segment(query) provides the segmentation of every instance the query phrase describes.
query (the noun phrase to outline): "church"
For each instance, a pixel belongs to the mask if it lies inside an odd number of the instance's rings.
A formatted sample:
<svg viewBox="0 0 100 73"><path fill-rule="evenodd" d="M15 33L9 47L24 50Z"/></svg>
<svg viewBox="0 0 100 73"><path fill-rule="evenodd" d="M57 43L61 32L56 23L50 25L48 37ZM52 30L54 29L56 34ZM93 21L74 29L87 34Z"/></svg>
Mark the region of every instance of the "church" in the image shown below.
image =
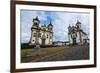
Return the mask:
<svg viewBox="0 0 100 73"><path fill-rule="evenodd" d="M40 25L41 21L39 20L38 15L35 19L34 17L32 23L33 21L33 24L31 28L31 34L29 42L29 45L52 45L53 39L53 26L51 22L47 25L43 24L45 25Z"/></svg>
<svg viewBox="0 0 100 73"><path fill-rule="evenodd" d="M89 39L86 32L83 32L85 31L81 28L81 24L82 24L78 19L76 23L76 24L72 26L69 25L68 30L68 32L69 44L73 44L73 45L77 44L81 45L85 43L89 43Z"/></svg>

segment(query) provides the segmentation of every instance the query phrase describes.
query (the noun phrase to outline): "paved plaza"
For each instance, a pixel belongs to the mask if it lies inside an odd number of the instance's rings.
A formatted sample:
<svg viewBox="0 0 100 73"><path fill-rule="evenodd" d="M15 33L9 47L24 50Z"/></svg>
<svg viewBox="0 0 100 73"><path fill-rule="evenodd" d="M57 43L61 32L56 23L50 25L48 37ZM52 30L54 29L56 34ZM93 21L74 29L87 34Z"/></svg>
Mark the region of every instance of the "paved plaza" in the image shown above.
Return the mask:
<svg viewBox="0 0 100 73"><path fill-rule="evenodd" d="M69 46L59 47L61 48L57 47L49 48L48 52L47 50L45 51L41 51L43 50L38 51L38 50L33 52L32 50L28 51L26 51L30 53L26 55L28 56L24 58L21 59L23 59L22 62L38 62L53 61L60 61L75 60L84 60L89 59L89 45L76 45L74 46Z"/></svg>
<svg viewBox="0 0 100 73"><path fill-rule="evenodd" d="M46 58L42 60L39 61L58 61L71 60L84 60L89 59L89 47L87 46L75 46L67 48L62 51L59 52L53 56Z"/></svg>

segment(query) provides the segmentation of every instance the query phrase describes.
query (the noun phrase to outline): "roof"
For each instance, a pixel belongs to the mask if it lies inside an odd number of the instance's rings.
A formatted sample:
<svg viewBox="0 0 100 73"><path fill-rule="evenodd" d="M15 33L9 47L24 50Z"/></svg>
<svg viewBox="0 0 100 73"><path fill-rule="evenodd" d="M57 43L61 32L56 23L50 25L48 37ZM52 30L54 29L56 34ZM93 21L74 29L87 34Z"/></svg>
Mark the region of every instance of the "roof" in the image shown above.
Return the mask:
<svg viewBox="0 0 100 73"><path fill-rule="evenodd" d="M36 20L40 22L39 17L38 19L38 15L36 18L33 18L33 21Z"/></svg>
<svg viewBox="0 0 100 73"><path fill-rule="evenodd" d="M81 24L81 23L78 19L76 24Z"/></svg>
<svg viewBox="0 0 100 73"><path fill-rule="evenodd" d="M48 24L48 28L50 26L53 26L51 22Z"/></svg>

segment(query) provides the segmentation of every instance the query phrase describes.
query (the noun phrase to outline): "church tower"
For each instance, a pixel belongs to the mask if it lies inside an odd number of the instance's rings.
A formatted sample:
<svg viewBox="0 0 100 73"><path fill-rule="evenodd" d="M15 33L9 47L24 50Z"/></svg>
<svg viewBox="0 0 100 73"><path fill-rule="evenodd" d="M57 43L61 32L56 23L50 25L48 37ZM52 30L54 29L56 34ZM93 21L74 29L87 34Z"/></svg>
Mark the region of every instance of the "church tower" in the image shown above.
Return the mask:
<svg viewBox="0 0 100 73"><path fill-rule="evenodd" d="M76 25L77 29L81 29L81 21L80 23L78 19Z"/></svg>
<svg viewBox="0 0 100 73"><path fill-rule="evenodd" d="M49 44L52 44L53 40L53 26L51 22L48 24L48 31L50 32L48 32Z"/></svg>
<svg viewBox="0 0 100 73"><path fill-rule="evenodd" d="M53 27L52 23L50 22L48 26L48 28L51 32L53 28Z"/></svg>
<svg viewBox="0 0 100 73"><path fill-rule="evenodd" d="M40 23L40 20L38 19L38 15L36 18L33 18L33 26L32 27L38 28Z"/></svg>
<svg viewBox="0 0 100 73"><path fill-rule="evenodd" d="M81 27L81 23L78 19L77 21L76 26L77 27L77 31L79 35L80 44L84 43L83 42L82 37Z"/></svg>
<svg viewBox="0 0 100 73"><path fill-rule="evenodd" d="M31 28L31 35L29 43L30 45L35 44L39 44L39 39L37 38L39 38L38 34L39 36L39 31L40 27L39 29L40 20L38 19L38 15L35 19L34 17L32 23L33 21L33 24Z"/></svg>

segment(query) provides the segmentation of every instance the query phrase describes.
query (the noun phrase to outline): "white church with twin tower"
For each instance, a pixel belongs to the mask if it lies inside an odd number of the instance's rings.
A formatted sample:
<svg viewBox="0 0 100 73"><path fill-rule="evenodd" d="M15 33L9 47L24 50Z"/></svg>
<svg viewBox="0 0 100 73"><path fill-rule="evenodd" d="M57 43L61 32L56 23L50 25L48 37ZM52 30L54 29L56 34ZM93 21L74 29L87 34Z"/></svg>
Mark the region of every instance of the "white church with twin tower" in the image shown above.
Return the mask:
<svg viewBox="0 0 100 73"><path fill-rule="evenodd" d="M87 34L88 33L84 32L85 31L81 28L82 24L78 19L76 23L76 24L72 26L69 25L68 30L69 43L75 45L75 44L79 44L80 46L80 44L89 43L89 39Z"/></svg>
<svg viewBox="0 0 100 73"><path fill-rule="evenodd" d="M35 19L34 17L32 23L33 21L33 24L31 28L31 36L29 41L29 45L52 45L53 41L53 26L51 22L47 25L45 25L45 24L40 26L41 22L38 17L38 15Z"/></svg>

